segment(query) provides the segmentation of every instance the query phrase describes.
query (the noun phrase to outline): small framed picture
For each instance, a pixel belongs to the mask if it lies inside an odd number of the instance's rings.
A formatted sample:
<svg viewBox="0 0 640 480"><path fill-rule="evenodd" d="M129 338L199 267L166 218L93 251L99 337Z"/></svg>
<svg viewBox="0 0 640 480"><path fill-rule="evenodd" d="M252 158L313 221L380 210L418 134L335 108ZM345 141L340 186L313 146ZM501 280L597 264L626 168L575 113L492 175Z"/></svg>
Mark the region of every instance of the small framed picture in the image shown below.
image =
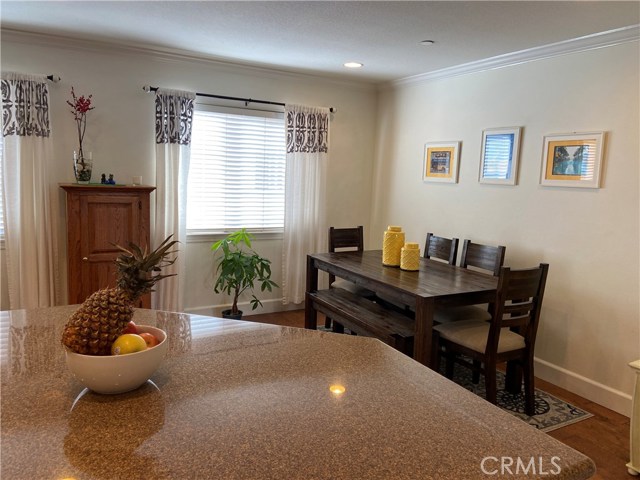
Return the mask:
<svg viewBox="0 0 640 480"><path fill-rule="evenodd" d="M515 185L517 181L521 127L509 127L503 128L487 129L483 131L483 135L479 176L479 183L511 185Z"/></svg>
<svg viewBox="0 0 640 480"><path fill-rule="evenodd" d="M540 184L547 186L573 187L590 188L599 188L602 165L604 132L588 132L586 133L556 134L544 137L544 143Z"/></svg>
<svg viewBox="0 0 640 480"><path fill-rule="evenodd" d="M423 171L423 181L430 182L458 183L458 170L460 143L458 140L454 142L435 142L425 144L425 149Z"/></svg>

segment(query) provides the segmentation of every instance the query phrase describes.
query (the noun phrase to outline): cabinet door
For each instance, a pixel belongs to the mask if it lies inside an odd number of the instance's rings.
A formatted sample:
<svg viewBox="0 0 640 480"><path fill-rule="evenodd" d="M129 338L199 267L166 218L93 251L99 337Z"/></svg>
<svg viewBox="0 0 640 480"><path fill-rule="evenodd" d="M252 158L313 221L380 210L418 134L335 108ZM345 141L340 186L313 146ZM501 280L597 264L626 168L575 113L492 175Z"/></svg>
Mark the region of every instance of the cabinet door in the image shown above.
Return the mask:
<svg viewBox="0 0 640 480"><path fill-rule="evenodd" d="M70 303L81 303L93 292L116 285L116 268L114 261L120 253L114 245L128 246L130 241L143 247L148 246L148 229L144 226L147 221L148 202L137 194L107 195L103 194L91 195L79 195L77 206L79 219L74 227L80 230L75 237L79 239L75 253L68 252L78 258L70 258L70 265L75 264L77 268L69 268L76 278L70 278ZM138 305L148 307L149 301L148 295Z"/></svg>
<svg viewBox="0 0 640 480"><path fill-rule="evenodd" d="M83 289L82 294L84 298L97 290L109 287L114 287L116 283L116 268L114 261L120 253L115 245L127 247L129 242L144 245L143 240L140 236L140 222L141 204L138 195L122 195L114 196L86 195L81 198L80 206L81 218L87 220L87 229L81 243L82 268L81 272Z"/></svg>

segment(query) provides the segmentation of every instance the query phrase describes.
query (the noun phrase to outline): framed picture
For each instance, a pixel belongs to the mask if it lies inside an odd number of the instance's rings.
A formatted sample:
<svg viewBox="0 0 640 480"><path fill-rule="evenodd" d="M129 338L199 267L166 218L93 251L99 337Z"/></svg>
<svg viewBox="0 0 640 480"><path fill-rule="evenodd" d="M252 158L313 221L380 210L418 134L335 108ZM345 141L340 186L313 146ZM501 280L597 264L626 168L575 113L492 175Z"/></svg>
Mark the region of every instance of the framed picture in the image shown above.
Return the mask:
<svg viewBox="0 0 640 480"><path fill-rule="evenodd" d="M425 150L423 170L423 181L434 182L457 183L458 179L458 170L460 142L435 142L425 144Z"/></svg>
<svg viewBox="0 0 640 480"><path fill-rule="evenodd" d="M545 136L540 183L546 186L575 187L588 188L599 188L602 163L604 132L560 134Z"/></svg>
<svg viewBox="0 0 640 480"><path fill-rule="evenodd" d="M515 185L517 180L521 127L510 127L504 128L487 129L483 131L483 135L479 176L479 183L496 184Z"/></svg>

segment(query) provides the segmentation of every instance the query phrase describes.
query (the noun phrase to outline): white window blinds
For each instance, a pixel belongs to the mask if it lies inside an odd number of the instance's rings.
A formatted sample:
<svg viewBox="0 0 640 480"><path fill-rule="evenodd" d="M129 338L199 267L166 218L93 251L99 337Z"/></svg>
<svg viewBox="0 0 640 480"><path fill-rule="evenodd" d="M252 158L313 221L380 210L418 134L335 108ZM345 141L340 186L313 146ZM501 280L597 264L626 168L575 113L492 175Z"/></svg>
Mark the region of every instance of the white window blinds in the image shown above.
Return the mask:
<svg viewBox="0 0 640 480"><path fill-rule="evenodd" d="M283 113L233 109L218 107L213 108L199 105L194 113L191 156L187 192L187 229L189 234L231 231L244 228L254 231L282 231L284 222L285 136Z"/></svg>

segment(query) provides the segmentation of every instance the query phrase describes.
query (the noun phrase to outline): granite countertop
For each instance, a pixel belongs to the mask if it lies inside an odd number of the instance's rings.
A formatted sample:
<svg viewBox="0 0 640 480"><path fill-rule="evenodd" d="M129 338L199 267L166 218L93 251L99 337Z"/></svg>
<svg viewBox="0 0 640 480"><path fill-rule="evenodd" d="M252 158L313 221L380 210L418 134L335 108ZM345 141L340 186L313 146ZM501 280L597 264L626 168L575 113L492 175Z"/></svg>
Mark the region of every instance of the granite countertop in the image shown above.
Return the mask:
<svg viewBox="0 0 640 480"><path fill-rule="evenodd" d="M161 327L168 333L169 348L167 357L148 383L133 392L116 395L100 395L83 389L67 370L60 338L64 323L77 305L24 311L1 312L1 398L1 478L10 479L368 479L474 479L500 476L501 463L512 461L510 478L541 478L588 479L596 470L590 459L474 395L427 368L374 339L185 314L137 310L134 319L137 323ZM329 390L335 384L345 388L342 394Z"/></svg>

